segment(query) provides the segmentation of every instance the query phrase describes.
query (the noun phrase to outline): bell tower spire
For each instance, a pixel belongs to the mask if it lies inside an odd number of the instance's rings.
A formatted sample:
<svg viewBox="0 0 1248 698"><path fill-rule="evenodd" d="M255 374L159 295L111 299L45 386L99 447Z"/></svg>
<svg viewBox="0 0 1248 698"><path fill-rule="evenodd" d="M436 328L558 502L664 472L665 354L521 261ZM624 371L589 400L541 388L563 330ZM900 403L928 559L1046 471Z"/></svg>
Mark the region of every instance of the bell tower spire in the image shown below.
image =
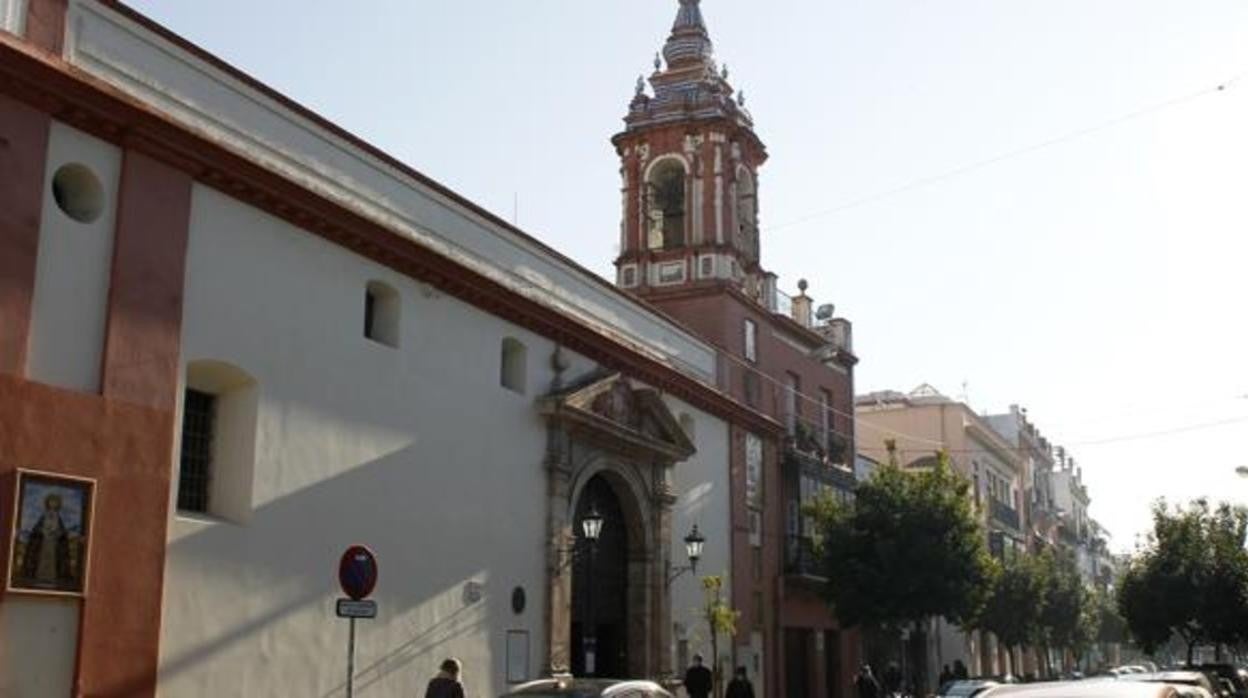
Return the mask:
<svg viewBox="0 0 1248 698"><path fill-rule="evenodd" d="M675 20L649 79L640 81L624 118L625 129L611 139L620 157L623 195L620 254L616 261L618 285L645 296L689 286L723 285L736 288L760 300L770 277L759 265L757 170L767 158L765 147L755 133L752 118L728 81L728 70L717 67L711 37L698 0L680 0Z"/></svg>

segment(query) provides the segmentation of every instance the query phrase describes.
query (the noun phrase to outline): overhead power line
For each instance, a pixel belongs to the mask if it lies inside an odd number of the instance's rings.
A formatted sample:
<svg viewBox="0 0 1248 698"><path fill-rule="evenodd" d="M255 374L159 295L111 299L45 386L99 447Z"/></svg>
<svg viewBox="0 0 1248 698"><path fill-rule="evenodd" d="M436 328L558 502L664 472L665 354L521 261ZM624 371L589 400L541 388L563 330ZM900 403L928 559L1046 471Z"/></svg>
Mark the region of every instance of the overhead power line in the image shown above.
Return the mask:
<svg viewBox="0 0 1248 698"><path fill-rule="evenodd" d="M1113 437L1075 442L1068 444L1072 446L1090 446L1136 440L1156 438L1176 434L1213 428L1238 423L1248 422L1248 416L1245 416L1189 425L1167 429Z"/></svg>
<svg viewBox="0 0 1248 698"><path fill-rule="evenodd" d="M1115 127L1127 122L1190 102L1205 96L1226 91L1234 87L1247 75L1248 71L1243 71L1213 86L1147 106L1094 125L1082 128L1024 147L971 163L940 173L915 179L898 186L852 199L836 206L807 214L796 219L768 227L768 232L795 226L840 212L869 204L927 186L945 181L1031 153Z"/></svg>
<svg viewBox="0 0 1248 698"><path fill-rule="evenodd" d="M915 443L932 445L930 452L941 450L946 442L899 431L871 421L853 412L847 412L823 403L822 396L817 398L770 375L743 359L725 351L720 355L735 364L743 370L755 374L761 382L785 393L792 391L795 400L812 405L813 415L799 414L791 416L794 420L808 425L818 432L822 427L821 410L826 408L830 414L852 420L855 426L865 428ZM1248 422L1248 415L1221 420L1194 424L1173 428L1133 434L1090 439L1064 443L1064 447L1092 446L1104 444L1155 438L1181 433L1217 427L1235 423ZM969 449L955 450L943 449L952 453L961 452L984 452L988 449ZM1021 452L1026 450L1018 447L1010 447L1003 450Z"/></svg>

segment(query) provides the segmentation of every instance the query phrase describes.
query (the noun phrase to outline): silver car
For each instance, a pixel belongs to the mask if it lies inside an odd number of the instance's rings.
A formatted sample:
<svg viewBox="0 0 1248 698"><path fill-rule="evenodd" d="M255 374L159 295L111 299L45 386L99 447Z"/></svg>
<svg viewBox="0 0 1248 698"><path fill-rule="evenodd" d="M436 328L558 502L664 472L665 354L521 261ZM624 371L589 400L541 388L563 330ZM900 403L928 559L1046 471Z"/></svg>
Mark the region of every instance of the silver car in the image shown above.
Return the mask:
<svg viewBox="0 0 1248 698"><path fill-rule="evenodd" d="M576 678L568 677L555 677L529 682L515 687L502 698L673 698L671 693L658 684L651 681Z"/></svg>

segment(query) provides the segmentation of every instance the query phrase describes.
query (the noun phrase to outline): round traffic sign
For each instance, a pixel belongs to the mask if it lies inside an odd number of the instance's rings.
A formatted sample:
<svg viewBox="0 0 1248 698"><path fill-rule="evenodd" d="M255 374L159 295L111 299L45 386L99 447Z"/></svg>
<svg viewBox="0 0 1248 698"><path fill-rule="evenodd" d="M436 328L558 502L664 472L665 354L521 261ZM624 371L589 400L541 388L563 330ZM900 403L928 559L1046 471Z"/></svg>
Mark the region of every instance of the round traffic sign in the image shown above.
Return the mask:
<svg viewBox="0 0 1248 698"><path fill-rule="evenodd" d="M369 549L361 545L353 545L344 552L340 560L338 576L341 588L344 594L354 600L360 600L369 596L376 586L378 575L377 559Z"/></svg>

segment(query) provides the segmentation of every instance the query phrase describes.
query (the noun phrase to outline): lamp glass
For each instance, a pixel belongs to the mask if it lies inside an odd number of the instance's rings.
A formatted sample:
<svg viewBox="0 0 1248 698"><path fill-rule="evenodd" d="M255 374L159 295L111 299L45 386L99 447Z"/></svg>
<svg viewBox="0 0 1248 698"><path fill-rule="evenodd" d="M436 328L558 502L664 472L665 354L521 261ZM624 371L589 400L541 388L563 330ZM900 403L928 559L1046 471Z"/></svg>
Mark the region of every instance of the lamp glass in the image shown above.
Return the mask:
<svg viewBox="0 0 1248 698"><path fill-rule="evenodd" d="M691 562L696 564L702 555L705 539L700 533L695 523L691 533L684 538L687 555Z"/></svg>
<svg viewBox="0 0 1248 698"><path fill-rule="evenodd" d="M590 509L582 520L582 531L585 538L591 541L595 541L599 539L604 523L604 519L592 503Z"/></svg>

